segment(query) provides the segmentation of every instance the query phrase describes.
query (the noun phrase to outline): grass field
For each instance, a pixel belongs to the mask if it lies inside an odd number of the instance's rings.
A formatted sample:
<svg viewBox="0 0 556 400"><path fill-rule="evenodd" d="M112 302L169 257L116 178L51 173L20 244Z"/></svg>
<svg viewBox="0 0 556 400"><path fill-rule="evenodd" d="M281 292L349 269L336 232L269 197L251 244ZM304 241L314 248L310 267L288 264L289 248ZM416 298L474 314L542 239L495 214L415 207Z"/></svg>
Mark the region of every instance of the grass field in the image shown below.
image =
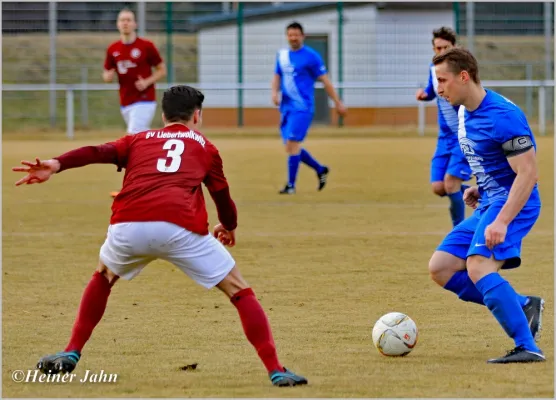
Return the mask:
<svg viewBox="0 0 556 400"><path fill-rule="evenodd" d="M282 198L276 193L284 181L286 160L276 139L217 137L214 141L221 151L239 213L238 244L232 251L240 269L255 290L269 316L282 363L310 379L308 387L280 389L272 387L254 350L245 339L234 307L216 290L206 292L166 262L154 262L132 282L119 282L112 291L105 316L88 343L76 372L81 378L86 370L118 374L117 383L87 384L37 384L13 383L12 371L32 369L41 355L61 350L66 345L82 291L93 272L106 231L111 203L108 193L119 188L122 177L112 166L93 166L60 174L44 185L14 188L17 175L9 170L22 159L54 156L74 147L98 142L101 138L92 137L71 142L63 140L18 140L13 136L3 142L3 396L7 397L332 397L554 397L554 383L553 156L553 137L538 138L541 192L544 206L540 219L523 244L523 267L503 274L521 293L542 295L547 301L541 346L549 361L535 365L486 365L486 359L501 355L513 345L485 307L459 301L456 296L436 286L428 277L427 263L437 244L451 228L447 201L431 195L428 180L429 160L435 145L434 138L311 138L308 149L331 166L330 185L322 192L316 192L316 177L306 168L300 168L298 194ZM407 358L393 359L380 356L371 343L371 329L376 319L388 311L404 311L416 321L420 332L419 344ZM179 367L198 362L196 371L183 371ZM216 222L214 208L210 202L211 225Z"/></svg>

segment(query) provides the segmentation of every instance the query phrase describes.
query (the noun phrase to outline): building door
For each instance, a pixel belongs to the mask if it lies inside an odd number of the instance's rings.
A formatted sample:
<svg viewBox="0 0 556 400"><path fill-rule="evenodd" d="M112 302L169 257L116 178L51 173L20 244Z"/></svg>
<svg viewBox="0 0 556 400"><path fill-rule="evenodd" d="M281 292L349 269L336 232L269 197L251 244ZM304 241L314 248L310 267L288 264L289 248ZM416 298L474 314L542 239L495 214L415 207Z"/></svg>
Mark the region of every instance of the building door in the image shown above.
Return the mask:
<svg viewBox="0 0 556 400"><path fill-rule="evenodd" d="M328 96L323 88L315 89L315 107L314 124L330 124L331 117L328 102ZM306 35L305 40L305 45L312 48L320 54L327 68L329 68L328 36L329 35Z"/></svg>

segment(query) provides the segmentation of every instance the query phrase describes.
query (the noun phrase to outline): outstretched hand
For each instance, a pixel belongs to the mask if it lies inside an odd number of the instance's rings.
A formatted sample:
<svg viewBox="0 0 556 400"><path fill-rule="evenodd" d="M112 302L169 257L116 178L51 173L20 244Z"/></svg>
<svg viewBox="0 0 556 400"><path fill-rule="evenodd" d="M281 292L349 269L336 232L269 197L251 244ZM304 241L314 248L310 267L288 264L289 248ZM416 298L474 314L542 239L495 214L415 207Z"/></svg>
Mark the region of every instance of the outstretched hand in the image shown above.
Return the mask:
<svg viewBox="0 0 556 400"><path fill-rule="evenodd" d="M60 169L60 164L58 160L50 160L42 161L37 157L35 162L25 161L21 161L22 167L13 167L11 171L18 172L24 172L28 174L14 184L17 186L24 184L32 184L45 182Z"/></svg>
<svg viewBox="0 0 556 400"><path fill-rule="evenodd" d="M224 245L229 247L233 247L235 244L235 230L229 231L225 229L222 225L223 224L219 224L214 227L213 236L217 239Z"/></svg>

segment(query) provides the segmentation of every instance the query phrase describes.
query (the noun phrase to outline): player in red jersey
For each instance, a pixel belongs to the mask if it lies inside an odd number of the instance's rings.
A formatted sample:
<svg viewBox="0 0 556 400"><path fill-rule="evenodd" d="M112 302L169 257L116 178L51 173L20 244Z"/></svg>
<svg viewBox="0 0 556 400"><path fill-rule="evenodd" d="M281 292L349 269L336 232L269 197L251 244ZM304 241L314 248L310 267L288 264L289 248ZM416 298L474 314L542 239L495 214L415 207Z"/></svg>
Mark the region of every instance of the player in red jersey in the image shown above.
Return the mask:
<svg viewBox="0 0 556 400"><path fill-rule="evenodd" d="M175 86L165 92L162 101L164 128L125 136L116 141L96 146L85 146L49 160L22 161L23 167L14 167L14 171L28 173L15 185L43 183L53 175L69 169L92 164L113 164L126 170L121 193L114 201L107 237L100 250L99 264L84 292L70 340L64 351L41 358L36 367L45 373L72 372L80 359L82 350L104 313L112 286L119 278L130 280L152 261L162 259L172 263L199 284L209 289L215 286L227 295L238 312L247 338L254 347L269 373L272 384L278 386L292 386L306 384L306 379L285 369L278 359L271 329L265 313L252 290L239 272L234 260L224 246L234 246L237 223L237 213L223 169L222 160L216 147L196 129L201 125L201 112L204 94L189 86ZM201 184L205 185L216 205L219 221L210 236L208 229L208 218Z"/></svg>
<svg viewBox="0 0 556 400"><path fill-rule="evenodd" d="M121 113L127 126L127 134L135 134L149 129L151 125L156 109L155 83L166 75L166 67L155 45L150 41L137 37L135 15L130 9L124 9L118 14L117 25L121 39L113 43L107 48L106 57L104 63L103 80L108 83L112 81L115 74L117 74L120 87L119 92ZM116 196L119 192L111 192L112 197Z"/></svg>

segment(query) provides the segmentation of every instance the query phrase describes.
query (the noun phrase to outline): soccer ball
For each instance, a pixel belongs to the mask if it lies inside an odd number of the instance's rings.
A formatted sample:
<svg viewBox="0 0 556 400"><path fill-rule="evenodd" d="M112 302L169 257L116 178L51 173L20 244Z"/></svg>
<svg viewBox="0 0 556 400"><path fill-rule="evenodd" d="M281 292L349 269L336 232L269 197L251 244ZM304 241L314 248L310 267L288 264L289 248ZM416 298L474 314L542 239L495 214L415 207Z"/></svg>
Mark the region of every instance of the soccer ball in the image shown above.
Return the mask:
<svg viewBox="0 0 556 400"><path fill-rule="evenodd" d="M373 328L372 335L372 339L375 346L380 353L386 356L405 356L411 352L417 343L418 335L417 327L414 321L405 314L397 312L391 312L378 319Z"/></svg>

